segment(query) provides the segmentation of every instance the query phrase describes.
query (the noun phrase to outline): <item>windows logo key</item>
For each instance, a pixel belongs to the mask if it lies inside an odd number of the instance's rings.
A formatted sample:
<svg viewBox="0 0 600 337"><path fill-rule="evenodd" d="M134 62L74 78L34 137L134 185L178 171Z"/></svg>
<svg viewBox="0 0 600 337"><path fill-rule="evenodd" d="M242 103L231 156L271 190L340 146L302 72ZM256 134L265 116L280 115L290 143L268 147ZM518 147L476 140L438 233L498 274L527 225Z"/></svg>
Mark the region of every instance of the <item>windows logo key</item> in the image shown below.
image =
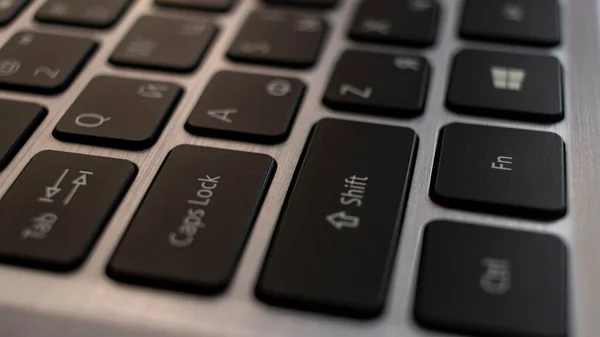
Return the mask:
<svg viewBox="0 0 600 337"><path fill-rule="evenodd" d="M514 68L510 68L498 66L491 66L491 72L494 88L500 90L521 91L522 85L526 77L526 73L524 69Z"/></svg>

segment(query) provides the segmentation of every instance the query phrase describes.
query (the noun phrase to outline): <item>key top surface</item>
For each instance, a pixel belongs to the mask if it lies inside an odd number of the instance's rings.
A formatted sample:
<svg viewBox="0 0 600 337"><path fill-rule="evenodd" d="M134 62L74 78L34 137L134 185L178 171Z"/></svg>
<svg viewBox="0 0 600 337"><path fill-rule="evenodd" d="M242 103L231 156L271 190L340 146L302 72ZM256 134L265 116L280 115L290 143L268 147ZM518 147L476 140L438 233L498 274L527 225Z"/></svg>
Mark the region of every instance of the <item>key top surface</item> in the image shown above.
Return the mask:
<svg viewBox="0 0 600 337"><path fill-rule="evenodd" d="M200 99L186 124L186 129L190 132L199 136L221 137L261 143L276 143L284 141L289 135L296 114L301 102L305 87L303 83L295 79L224 71L215 75Z"/></svg>
<svg viewBox="0 0 600 337"><path fill-rule="evenodd" d="M558 219L566 214L566 183L564 143L558 135L552 133L462 124L450 124L442 129L436 159L436 169L431 187L431 197L440 204L477 211L545 219Z"/></svg>
<svg viewBox="0 0 600 337"><path fill-rule="evenodd" d="M0 88L5 89L23 91L29 91L42 94L54 94L64 91L73 80L93 53L97 45L94 41L88 39L25 31L15 34L0 50ZM49 54L49 50L54 51Z"/></svg>
<svg viewBox="0 0 600 337"><path fill-rule="evenodd" d="M559 61L553 57L469 50L465 50L455 56L446 102L447 107L455 112L500 118L526 120L538 122L549 123L560 121L564 117L563 98L562 70Z"/></svg>
<svg viewBox="0 0 600 337"><path fill-rule="evenodd" d="M182 93L182 89L176 85L169 83L101 76L93 79L65 114L55 128L53 135L60 140L102 146L136 150L148 148L156 142L177 104Z"/></svg>
<svg viewBox="0 0 600 337"><path fill-rule="evenodd" d="M118 280L173 289L204 293L215 293L223 291L232 279L237 264L275 170L276 162L266 155L184 145L177 147L170 153L128 229L107 269L109 275Z"/></svg>
<svg viewBox="0 0 600 337"><path fill-rule="evenodd" d="M194 19L179 19L149 16L143 16L138 20L118 46L110 58L111 62L118 65L152 69L175 72L192 72L197 68L211 44L217 32L217 28L214 24L204 20Z"/></svg>
<svg viewBox="0 0 600 337"><path fill-rule="evenodd" d="M277 5L284 5L301 6L306 7L327 8L331 8L337 4L338 0L265 0L265 2L270 4Z"/></svg>
<svg viewBox="0 0 600 337"><path fill-rule="evenodd" d="M4 169L43 120L47 114L46 109L36 104L4 100L0 100L0 170Z"/></svg>
<svg viewBox="0 0 600 337"><path fill-rule="evenodd" d="M561 39L560 26L560 14L558 2L554 0L467 0L465 4L460 32L461 37L472 39L543 46L551 47L559 44Z"/></svg>
<svg viewBox="0 0 600 337"><path fill-rule="evenodd" d="M411 117L421 114L424 108L427 94L430 74L430 66L424 58L408 55L386 54L357 51L347 51L342 56L337 65L329 84L324 100L324 104L334 109L351 111L368 114L385 115L396 117Z"/></svg>
<svg viewBox="0 0 600 337"><path fill-rule="evenodd" d="M567 251L561 240L554 236L442 221L438 221L428 225L425 230L420 269L418 278L414 312L417 322L425 327L462 335L502 337L520 336L535 337L564 337L568 336L567 311Z"/></svg>
<svg viewBox="0 0 600 337"><path fill-rule="evenodd" d="M36 21L57 24L61 24L81 26L95 28L107 28L115 24L125 11L132 1L130 0L48 0L38 11L35 16Z"/></svg>
<svg viewBox="0 0 600 337"><path fill-rule="evenodd" d="M0 201L0 261L14 264L59 271L70 271L81 265L120 201L136 174L136 166L128 161L53 151L44 151L35 156Z"/></svg>
<svg viewBox="0 0 600 337"><path fill-rule="evenodd" d="M0 7L0 26L6 25L16 18L26 5L29 4L30 0L4 0L4 4L0 1L1 6Z"/></svg>
<svg viewBox="0 0 600 337"><path fill-rule="evenodd" d="M278 11L253 12L242 27L229 50L228 55L232 60L298 68L306 68L315 64L320 52L327 30L327 25L323 19L317 16Z"/></svg>
<svg viewBox="0 0 600 337"><path fill-rule="evenodd" d="M418 140L416 134L410 129L328 119L316 123L276 229L256 287L256 294L260 300L276 305L362 318L370 318L379 315L383 309L400 233L401 223L407 198Z"/></svg>
<svg viewBox="0 0 600 337"><path fill-rule="evenodd" d="M429 46L435 42L439 17L439 6L435 0L364 0L361 4L355 17L350 32L350 37L354 40L387 44L422 46Z"/></svg>
<svg viewBox="0 0 600 337"><path fill-rule="evenodd" d="M170 7L176 7L188 9L204 10L213 11L228 11L232 7L236 0L155 0L155 3L161 6Z"/></svg>

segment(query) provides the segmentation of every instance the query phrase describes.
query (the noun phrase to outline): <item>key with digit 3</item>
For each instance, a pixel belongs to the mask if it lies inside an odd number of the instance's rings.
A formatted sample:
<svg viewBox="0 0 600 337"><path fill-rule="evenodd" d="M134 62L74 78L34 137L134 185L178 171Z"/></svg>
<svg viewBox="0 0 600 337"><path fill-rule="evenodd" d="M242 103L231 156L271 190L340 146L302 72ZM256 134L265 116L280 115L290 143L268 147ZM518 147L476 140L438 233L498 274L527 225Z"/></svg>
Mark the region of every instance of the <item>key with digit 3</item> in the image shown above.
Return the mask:
<svg viewBox="0 0 600 337"><path fill-rule="evenodd" d="M38 154L33 158L0 202L0 262L58 271L70 271L82 264L96 239L108 221L136 174L137 168L133 163L123 160L52 151L46 151Z"/></svg>

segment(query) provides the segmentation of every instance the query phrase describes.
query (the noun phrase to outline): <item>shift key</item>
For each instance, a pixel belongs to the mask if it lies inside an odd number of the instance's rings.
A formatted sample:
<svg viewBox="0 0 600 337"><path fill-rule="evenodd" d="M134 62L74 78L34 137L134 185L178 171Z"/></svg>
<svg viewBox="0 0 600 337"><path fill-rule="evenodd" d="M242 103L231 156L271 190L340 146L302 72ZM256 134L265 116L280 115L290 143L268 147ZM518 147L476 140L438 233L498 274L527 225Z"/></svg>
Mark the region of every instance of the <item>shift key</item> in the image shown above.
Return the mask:
<svg viewBox="0 0 600 337"><path fill-rule="evenodd" d="M186 145L182 145L171 151L126 232L107 269L108 275L116 280L148 286L207 294L213 294L223 291L230 283L275 169L275 161L267 155Z"/></svg>
<svg viewBox="0 0 600 337"><path fill-rule="evenodd" d="M401 225L411 179L418 141L415 131L405 128L326 119L316 124L297 172L296 177L271 242L256 288L256 295L260 300L274 305L360 318L372 318L382 313L399 240Z"/></svg>

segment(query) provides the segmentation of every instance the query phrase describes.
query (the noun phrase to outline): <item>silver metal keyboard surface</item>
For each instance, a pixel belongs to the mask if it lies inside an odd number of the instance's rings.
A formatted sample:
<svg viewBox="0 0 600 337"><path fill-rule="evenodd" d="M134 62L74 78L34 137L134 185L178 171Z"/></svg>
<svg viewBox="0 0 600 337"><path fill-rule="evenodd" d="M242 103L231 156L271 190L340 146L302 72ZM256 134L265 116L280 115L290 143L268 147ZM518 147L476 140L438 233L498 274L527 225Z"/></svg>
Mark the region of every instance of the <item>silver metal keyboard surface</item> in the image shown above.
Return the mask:
<svg viewBox="0 0 600 337"><path fill-rule="evenodd" d="M447 337L451 334L425 330L415 323L412 313L422 232L426 224L437 218L556 234L566 241L569 253L569 312L571 337L596 337L600 328L600 224L600 90L600 12L596 0L565 0L561 1L563 43L549 52L560 59L564 71L565 119L555 124L540 124L465 116L449 112L444 104L452 57L460 48L470 47L488 50L540 53L540 49L461 40L457 34L462 0L440 0L441 14L437 43L431 48L416 49L352 42L347 35L358 1L342 0L335 10L322 11L330 26L321 56L316 66L307 71L236 63L225 56L230 44L250 12L265 5L257 0L240 0L232 11L220 14L167 9L154 6L151 0L137 0L113 29L102 31L38 23L32 18L44 1L35 1L11 24L0 30L0 46L16 32L23 29L92 38L100 42L99 50L66 92L60 95L44 96L0 90L0 98L39 103L47 107L50 114L0 176L0 195L4 194L32 157L41 150L51 149L131 160L139 167L138 176L82 267L72 273L56 274L0 264L0 335L8 337L190 337L194 336L219 337ZM409 127L417 133L420 140L414 175L385 312L378 319L363 321L266 306L255 298L254 288L272 233L310 129L315 122L325 117ZM105 275L106 265L168 152L179 144L190 144L268 154L278 162L278 168L231 285L223 295L212 297L166 291L117 283ZM566 216L551 223L482 214L445 208L430 201L429 192L436 143L440 127L451 122L462 122L555 132L565 140L567 154L568 212ZM176 83L185 89L185 94L157 143L146 151L134 152L61 142L52 137L52 130L89 81L97 75L113 75ZM299 78L309 87L289 138L280 145L262 145L194 136L184 131L184 124L212 75L221 70L232 70ZM430 88L424 115L412 119L399 119L335 112L322 105L322 98L337 59L348 48L369 51L398 51L425 56L433 67ZM139 16L153 14L175 18L200 16L212 19L220 26L220 33L197 71L187 75L165 73L113 66L108 61L112 52Z"/></svg>

